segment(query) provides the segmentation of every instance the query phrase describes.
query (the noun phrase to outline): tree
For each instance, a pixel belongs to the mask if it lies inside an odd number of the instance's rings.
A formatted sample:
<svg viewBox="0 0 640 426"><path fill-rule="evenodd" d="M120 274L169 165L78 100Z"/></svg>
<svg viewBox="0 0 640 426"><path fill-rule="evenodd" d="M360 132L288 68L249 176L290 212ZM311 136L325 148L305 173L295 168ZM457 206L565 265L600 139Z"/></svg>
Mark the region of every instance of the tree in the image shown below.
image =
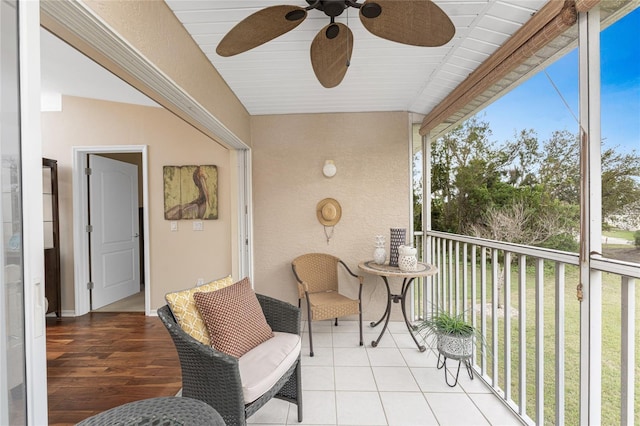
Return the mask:
<svg viewBox="0 0 640 426"><path fill-rule="evenodd" d="M491 131L488 124L474 116L443 137L436 140L432 146L432 225L434 229L455 233L465 233L498 240L530 245L536 245L568 251L577 251L576 236L579 222L580 184L580 137L565 130L553 132L549 139L540 144L535 130L529 129L515 133L513 139L499 146L490 142ZM627 154L618 153L614 148L603 149L601 160L602 174L602 218L622 217L640 198L640 156L634 151Z"/></svg>
<svg viewBox="0 0 640 426"><path fill-rule="evenodd" d="M540 157L538 137L534 130L528 129L516 134L514 142L507 142L501 150L504 156L503 163L508 165L506 168L506 174L507 182L514 186L529 186L538 183L538 172L540 164Z"/></svg>
<svg viewBox="0 0 640 426"><path fill-rule="evenodd" d="M435 229L458 233L464 233L502 241L533 245L557 241L559 235L565 247L576 230L578 217L572 205L577 205L577 194L573 188L566 192L564 186L571 175L570 169L577 172L577 156L569 149L575 145L576 139L566 132L556 132L551 140L546 143L542 153L535 131L530 129L514 134L514 140L497 147L489 141L490 131L488 124L473 118L436 142L433 149L432 180L435 194L432 205L432 223Z"/></svg>
<svg viewBox="0 0 640 426"><path fill-rule="evenodd" d="M579 148L579 139L566 130L554 132L549 140L544 142L543 147L542 160L539 172L539 180L545 187L551 198L570 204L579 205L580 183Z"/></svg>
<svg viewBox="0 0 640 426"><path fill-rule="evenodd" d="M493 207L482 213L482 223L473 224L470 229L470 234L483 238L526 245L541 245L550 239L559 235L571 235L573 225L567 221L562 208L558 206L552 206L535 200L535 195L531 194L531 196L502 207Z"/></svg>
<svg viewBox="0 0 640 426"><path fill-rule="evenodd" d="M578 205L580 201L580 178L579 137L566 131L555 131L549 140L545 142L543 150L543 159L540 169L540 180L545 186L551 196L566 203ZM640 157L635 150L625 154L617 152L615 148L605 148L603 143L603 149L601 157L602 181L602 215L604 219L616 214L620 214L625 207L640 200Z"/></svg>
<svg viewBox="0 0 640 426"><path fill-rule="evenodd" d="M625 207L637 202L640 200L640 163L640 157L635 150L627 154L623 154L616 152L612 147L604 151L602 155L602 215L605 220L612 215L621 213Z"/></svg>
<svg viewBox="0 0 640 426"><path fill-rule="evenodd" d="M432 205L432 224L435 229L451 232L460 232L464 223L464 218L483 207L475 204L475 200L484 198L480 192L474 193L471 200L470 194L476 186L474 182L478 175L482 175L487 165L491 163L495 152L492 148L489 139L491 133L487 122L481 122L474 116L432 144L432 192L435 196Z"/></svg>

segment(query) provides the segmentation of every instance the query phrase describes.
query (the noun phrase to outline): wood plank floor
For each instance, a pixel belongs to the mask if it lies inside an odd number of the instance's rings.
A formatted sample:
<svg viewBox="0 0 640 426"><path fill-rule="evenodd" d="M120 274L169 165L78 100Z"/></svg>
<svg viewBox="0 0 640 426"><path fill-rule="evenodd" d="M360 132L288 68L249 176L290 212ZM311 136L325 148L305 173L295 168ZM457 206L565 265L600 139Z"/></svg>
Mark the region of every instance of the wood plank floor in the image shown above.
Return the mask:
<svg viewBox="0 0 640 426"><path fill-rule="evenodd" d="M143 313L92 313L76 318L47 318L47 356L49 425L65 425L74 424L92 415L131 401L161 396L174 396L181 387L181 373L177 352L169 335L158 317L146 317Z"/></svg>

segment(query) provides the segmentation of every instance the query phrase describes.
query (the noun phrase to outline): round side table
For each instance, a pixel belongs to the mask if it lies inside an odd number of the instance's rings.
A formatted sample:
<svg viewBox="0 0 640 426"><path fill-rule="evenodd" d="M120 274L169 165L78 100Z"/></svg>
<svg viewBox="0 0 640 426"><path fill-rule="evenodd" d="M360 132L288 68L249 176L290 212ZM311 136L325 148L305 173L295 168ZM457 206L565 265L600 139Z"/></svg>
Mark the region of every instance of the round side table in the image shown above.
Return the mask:
<svg viewBox="0 0 640 426"><path fill-rule="evenodd" d="M407 316L405 304L407 297L407 293L414 279L418 277L425 277L433 275L438 272L438 268L434 265L418 262L415 271L402 271L398 266L380 265L371 260L359 263L359 269L363 272L374 275L380 276L384 282L387 292L387 303L385 311L382 317L376 322L371 322L370 326L375 327L384 321L384 325L378 338L371 342L372 347L376 347L381 339L387 328L390 319L392 303L400 303L404 321L411 336L420 352L424 352L426 348L418 342L414 334L412 325ZM389 277L398 277L403 279L401 290L400 294L392 294L388 280Z"/></svg>
<svg viewBox="0 0 640 426"><path fill-rule="evenodd" d="M160 426L189 425L205 425L224 426L225 423L220 415L213 407L202 401L190 398L180 397L158 397L131 402L108 410L81 421L77 426L112 426L116 425L127 426L149 425Z"/></svg>

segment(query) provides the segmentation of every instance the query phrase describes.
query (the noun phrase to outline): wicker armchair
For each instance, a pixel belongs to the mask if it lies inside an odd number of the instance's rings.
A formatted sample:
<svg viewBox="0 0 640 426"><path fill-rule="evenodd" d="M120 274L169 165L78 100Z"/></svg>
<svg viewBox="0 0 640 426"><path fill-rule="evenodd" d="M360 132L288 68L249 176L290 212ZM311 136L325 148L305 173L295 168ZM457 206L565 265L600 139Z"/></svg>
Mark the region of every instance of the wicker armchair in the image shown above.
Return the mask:
<svg viewBox="0 0 640 426"><path fill-rule="evenodd" d="M218 351L198 341L182 330L176 321L167 305L157 310L158 315L169 332L178 351L182 372L182 396L197 399L208 403L221 415L228 426L246 425L246 420L273 397L297 404L298 410L298 421L302 421L302 398L300 357L292 366L277 382L273 387L253 402L245 404L237 358ZM256 294L268 323L274 331L286 332L300 335L300 310L291 304L262 295Z"/></svg>
<svg viewBox="0 0 640 426"><path fill-rule="evenodd" d="M363 345L362 316L361 302L363 277L353 273L343 261L332 255L320 253L311 253L299 256L292 261L293 272L298 283L299 307L302 299L306 299L308 319L310 350L310 356L313 356L312 321L317 320L323 320L335 318L335 325L338 326L338 317L359 314L360 347ZM338 264L343 266L348 274L359 280L358 300L349 298L339 293L338 278Z"/></svg>

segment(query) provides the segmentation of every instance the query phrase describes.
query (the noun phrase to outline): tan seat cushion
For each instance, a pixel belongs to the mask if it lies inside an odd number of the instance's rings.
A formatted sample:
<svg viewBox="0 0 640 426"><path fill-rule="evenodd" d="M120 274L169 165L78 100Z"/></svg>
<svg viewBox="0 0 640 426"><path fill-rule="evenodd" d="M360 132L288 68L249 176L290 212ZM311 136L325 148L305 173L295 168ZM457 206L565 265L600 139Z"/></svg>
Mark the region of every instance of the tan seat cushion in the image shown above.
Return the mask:
<svg viewBox="0 0 640 426"><path fill-rule="evenodd" d="M312 320L321 320L340 317L350 315L355 315L359 314L359 305L358 300L354 300L333 291L329 292L321 292L309 294L309 301L311 306Z"/></svg>
<svg viewBox="0 0 640 426"><path fill-rule="evenodd" d="M211 343L218 350L238 358L265 341L274 336L272 330L267 322L259 302L251 286L248 277L230 286L209 293L199 292L194 293L195 303L206 325Z"/></svg>
<svg viewBox="0 0 640 426"><path fill-rule="evenodd" d="M196 306L193 296L194 292L208 292L216 290L232 285L233 281L231 275L227 277L213 281L198 287L194 287L176 292L166 294L165 299L177 322L183 330L197 340L206 345L210 345L210 341L208 331Z"/></svg>
<svg viewBox="0 0 640 426"><path fill-rule="evenodd" d="M253 402L274 386L282 376L298 359L301 349L301 340L299 335L289 333L273 332L274 336L243 355L239 360L239 367L245 404Z"/></svg>

